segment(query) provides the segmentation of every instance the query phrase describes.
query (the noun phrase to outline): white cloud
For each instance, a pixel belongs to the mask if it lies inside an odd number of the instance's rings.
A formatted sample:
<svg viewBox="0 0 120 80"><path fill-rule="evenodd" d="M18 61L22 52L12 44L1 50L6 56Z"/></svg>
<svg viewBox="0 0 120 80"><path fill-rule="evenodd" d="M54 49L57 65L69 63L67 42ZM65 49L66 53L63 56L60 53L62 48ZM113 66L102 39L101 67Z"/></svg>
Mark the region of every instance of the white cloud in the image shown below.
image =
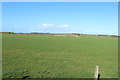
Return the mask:
<svg viewBox="0 0 120 80"><path fill-rule="evenodd" d="M43 28L50 28L55 26L53 24L49 24L43 23L45 24L39 25Z"/></svg>
<svg viewBox="0 0 120 80"><path fill-rule="evenodd" d="M67 28L69 26L66 24L64 25L59 26L62 28Z"/></svg>
<svg viewBox="0 0 120 80"><path fill-rule="evenodd" d="M33 32L60 32L67 31L69 26L66 24L58 25L47 23L42 23L44 24L40 24L40 26L37 26L31 27L30 31Z"/></svg>
<svg viewBox="0 0 120 80"><path fill-rule="evenodd" d="M53 29L56 28L54 29L59 28L67 28L69 26L67 24L61 25L48 24L45 23L40 25L42 27L40 28L46 29L50 29L51 28Z"/></svg>

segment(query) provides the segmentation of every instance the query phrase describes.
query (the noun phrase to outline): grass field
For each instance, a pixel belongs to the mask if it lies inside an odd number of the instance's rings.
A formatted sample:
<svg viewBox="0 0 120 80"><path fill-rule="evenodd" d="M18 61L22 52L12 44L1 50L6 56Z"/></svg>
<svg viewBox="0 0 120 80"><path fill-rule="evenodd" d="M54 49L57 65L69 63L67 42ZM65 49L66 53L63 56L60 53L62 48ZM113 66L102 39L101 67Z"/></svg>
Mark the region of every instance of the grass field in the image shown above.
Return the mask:
<svg viewBox="0 0 120 80"><path fill-rule="evenodd" d="M118 39L117 37L97 36L82 36L78 37L62 36L38 35L30 34L32 35L22 34L3 34L2 50L3 50L2 58L3 70L3 78L21 78L27 76L31 78L93 78L94 76L95 66L98 65L100 66L100 70L101 78L114 78L118 77Z"/></svg>

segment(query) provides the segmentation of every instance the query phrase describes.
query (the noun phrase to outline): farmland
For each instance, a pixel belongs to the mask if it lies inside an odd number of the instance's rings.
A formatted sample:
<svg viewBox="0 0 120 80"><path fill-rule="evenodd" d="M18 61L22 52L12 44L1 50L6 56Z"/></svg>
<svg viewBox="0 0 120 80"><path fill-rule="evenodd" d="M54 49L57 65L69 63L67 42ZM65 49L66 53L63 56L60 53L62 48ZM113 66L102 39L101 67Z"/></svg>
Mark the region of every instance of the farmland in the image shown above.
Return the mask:
<svg viewBox="0 0 120 80"><path fill-rule="evenodd" d="M31 78L93 78L94 74L95 66L98 65L100 66L100 70L101 78L114 78L118 77L118 39L117 37L101 36L83 36L77 37L67 36L63 36L43 35L37 35L33 34L29 35L25 34L3 34L2 40L2 49L3 47L2 58L3 70L2 77L5 78L21 78L27 76Z"/></svg>

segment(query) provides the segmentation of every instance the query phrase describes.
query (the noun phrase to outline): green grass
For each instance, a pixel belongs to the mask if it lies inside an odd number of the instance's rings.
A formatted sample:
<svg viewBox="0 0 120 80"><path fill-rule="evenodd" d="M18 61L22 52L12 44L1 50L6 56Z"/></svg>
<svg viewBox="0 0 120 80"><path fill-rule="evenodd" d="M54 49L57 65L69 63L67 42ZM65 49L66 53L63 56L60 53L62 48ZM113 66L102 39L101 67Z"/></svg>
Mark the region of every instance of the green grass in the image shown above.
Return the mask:
<svg viewBox="0 0 120 80"><path fill-rule="evenodd" d="M15 34L14 34L3 34L3 40L2 44L3 52L2 57L3 70L2 77L5 78L21 78L25 76L29 76L31 78L93 78L94 76L95 67L96 65L100 66L100 70L101 78L114 78L118 77L118 38L114 37L100 36L82 36L78 37L62 36L37 35Z"/></svg>

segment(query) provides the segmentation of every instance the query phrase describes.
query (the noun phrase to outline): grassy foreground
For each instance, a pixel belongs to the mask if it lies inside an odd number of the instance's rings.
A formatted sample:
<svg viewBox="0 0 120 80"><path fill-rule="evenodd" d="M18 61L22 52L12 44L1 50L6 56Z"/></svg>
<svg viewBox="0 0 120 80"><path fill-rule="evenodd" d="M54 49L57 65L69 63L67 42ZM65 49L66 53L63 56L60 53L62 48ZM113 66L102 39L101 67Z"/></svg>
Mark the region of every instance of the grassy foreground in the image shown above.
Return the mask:
<svg viewBox="0 0 120 80"><path fill-rule="evenodd" d="M90 78L94 77L95 66L98 65L100 66L100 70L101 78L114 78L118 76L118 39L117 37L97 36L82 36L78 37L62 36L55 36L41 35L13 34L3 34L2 48L3 52L2 56L3 72L2 74L3 78L21 78L27 76L31 78Z"/></svg>

